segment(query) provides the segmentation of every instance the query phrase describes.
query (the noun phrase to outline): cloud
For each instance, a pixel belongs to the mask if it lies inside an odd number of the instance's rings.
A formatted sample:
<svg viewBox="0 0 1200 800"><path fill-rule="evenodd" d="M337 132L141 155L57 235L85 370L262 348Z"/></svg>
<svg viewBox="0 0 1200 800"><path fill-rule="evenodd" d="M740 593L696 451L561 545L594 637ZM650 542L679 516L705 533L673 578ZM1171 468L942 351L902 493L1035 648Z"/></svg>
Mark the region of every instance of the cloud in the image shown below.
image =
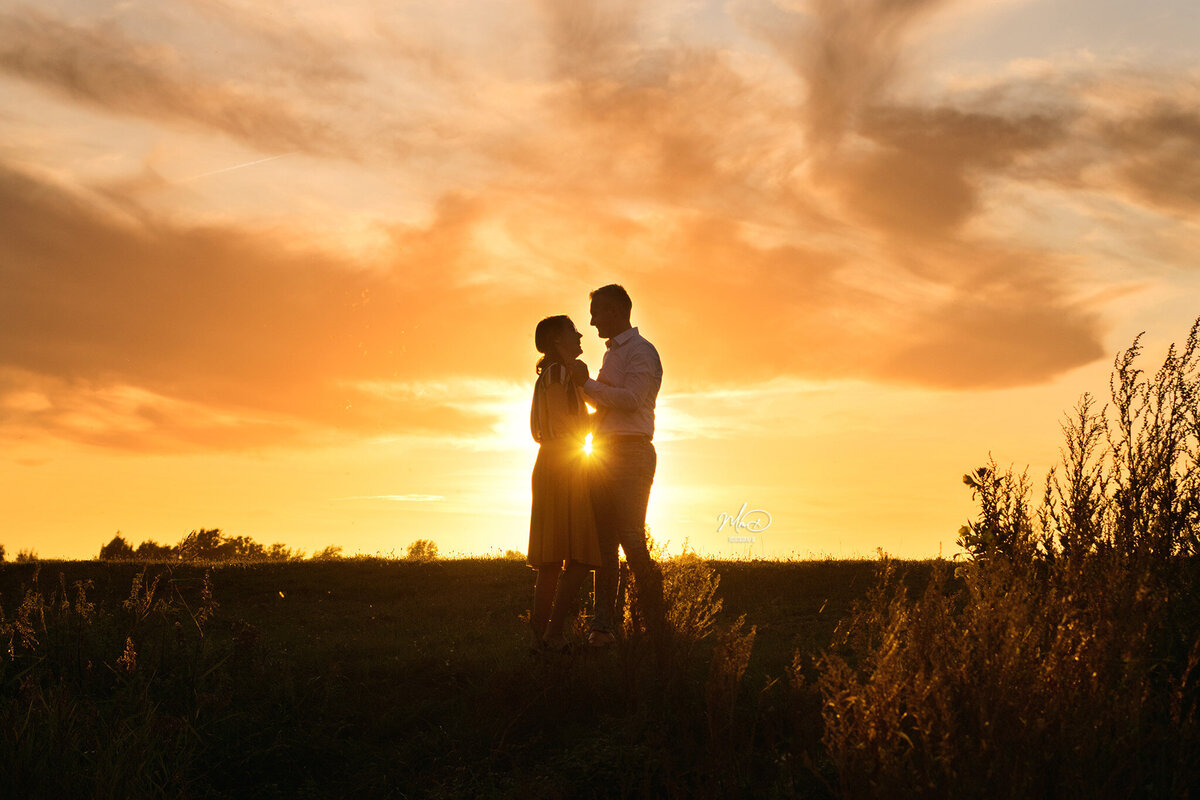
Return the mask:
<svg viewBox="0 0 1200 800"><path fill-rule="evenodd" d="M284 15L258 5L230 2L226 0L185 0L181 7L199 12L190 21L196 25L212 24L219 29L218 35L223 41L225 53L244 42L250 43L244 50L238 47L237 52L265 67L273 81L300 83L310 90L323 86L335 91L362 80L364 76L347 56L351 49L331 35L329 29L321 30L303 24L297 16Z"/></svg>
<svg viewBox="0 0 1200 800"><path fill-rule="evenodd" d="M208 450L235 449L299 441L312 436L295 420L280 416L228 411L202 403L161 395L134 385L69 379L11 368L0 368L0 437L10 436L28 439L33 432L109 449L142 452L175 452L181 450Z"/></svg>
<svg viewBox="0 0 1200 800"><path fill-rule="evenodd" d="M62 94L100 109L158 120L188 123L215 130L265 151L299 151L324 155L347 155L346 144L333 125L303 111L278 92L263 91L261 84L215 79L192 68L182 54L169 44L147 44L130 38L116 27L75 25L46 13L27 8L0 16L0 69L9 75L50 87Z"/></svg>
<svg viewBox="0 0 1200 800"><path fill-rule="evenodd" d="M1191 106L1186 107L1171 98L1153 99L1147 106L1127 116L1104 124L1102 131L1103 143L1116 157L1114 173L1118 182L1143 203L1178 214L1193 214L1200 209L1200 161L1195 157L1200 151L1200 114Z"/></svg>
<svg viewBox="0 0 1200 800"><path fill-rule="evenodd" d="M8 14L0 39L0 68L96 109L230 136L268 153L287 148L308 155L272 165L300 170L319 164L352 178L364 171L396 186L397 202L382 202L357 222L383 243L364 258L326 247L299 223L195 222L170 206L177 194L139 192L138 183L167 184L153 172L97 186L68 172L0 165L2 276L0 366L7 376L1 408L8 422L109 446L239 446L325 435L493 434L503 409L472 380L523 381L531 376L533 323L551 313L570 313L585 327L587 290L616 280L634 293L635 319L663 352L669 390L690 390L783 378L880 381L966 389L1038 383L1103 355L1105 307L1079 299L1089 253L1038 241L997 211L1002 190L1019 185L1064 198L1083 191L1179 216L1195 209L1197 172L1188 155L1200 141L1198 117L1156 77L1135 98L1105 92L1104 78L1047 67L1036 81L1012 76L923 96L898 92L909 43L941 0L739 6L738 19L770 46L752 58L651 32L637 3L539 3L542 27L520 43L520 67L501 59L486 77L478 70L489 54L429 43L395 56L433 81L387 80L311 26L277 34L256 11L205 0L194 6L271 68L241 82L210 69L180 41L154 45L111 22L87 25L28 10ZM422 223L400 222L400 203L430 208ZM457 388L426 395L403 390L430 380ZM363 40L378 46L395 33L383 23ZM308 54L311 68L280 77Z"/></svg>
<svg viewBox="0 0 1200 800"><path fill-rule="evenodd" d="M74 192L11 170L0 170L0 203L10 210L0 231L2 293L0 312L7 321L0 335L0 365L26 375L47 376L53 409L8 409L57 432L88 427L61 423L63 412L102 389L136 388L160 397L251 420L264 418L278 433L310 425L367 432L488 430L491 416L419 399L381 399L353 388L355 381L398 376L511 373L523 361L525 337L515 333L471 341L457 334L468 315L446 312L488 298L488 290L470 286L461 260L462 236L476 213L469 204L448 200L429 229L393 231L395 261L388 270L366 271L326 253L292 248L285 235L216 227L178 227L147 213L131 219L106 208L101 197ZM521 296L500 298L474 315L483 329L503 318L506 331L515 319L536 319L531 302ZM177 405L160 413L160 426L187 438ZM104 431L112 427L100 420L90 427ZM136 408L153 409L158 404L147 400ZM481 359L471 364L468 347Z"/></svg>
<svg viewBox="0 0 1200 800"><path fill-rule="evenodd" d="M1059 146L1066 141L1068 120L1040 115L1013 116L947 107L876 106L864 112L858 134L876 145L868 151L831 157L820 169L821 182L841 193L846 209L878 230L903 238L951 238L980 211L983 182L992 176L1005 174L1020 158Z"/></svg>
<svg viewBox="0 0 1200 800"><path fill-rule="evenodd" d="M445 498L440 495L416 494L405 494L401 495L381 495L355 496L340 498L342 500L384 500L394 502L437 502L441 501Z"/></svg>
<svg viewBox="0 0 1200 800"><path fill-rule="evenodd" d="M804 82L807 91L804 101L804 119L810 144L822 149L836 145L845 134L856 128L859 114L879 101L897 81L907 38L915 26L939 9L949 5L951 0L862 0L856 3L839 0L814 0L794 11L766 2L741 5L736 16L749 31L766 42L784 62L790 65Z"/></svg>
<svg viewBox="0 0 1200 800"><path fill-rule="evenodd" d="M606 9L587 4L548 11L548 30L563 116L573 124L553 129L572 155L564 180L573 192L592 198L628 198L670 203L677 211L628 228L614 261L642 265L633 283L648 297L662 349L688 353L685 382L758 379L779 375L879 379L961 388L1038 382L1097 357L1103 330L1092 309L1074 300L1067 274L1073 264L1051 251L1013 247L978 225L989 183L1064 145L1072 116L1061 106L1022 112L947 103L929 106L901 102L890 94L912 28L945 3L930 2L811 3L800 13L765 4L740 8L739 18L792 66L809 89L803 98L781 96L786 84L752 82L721 52L648 42L633 5ZM1035 342L1020 333L1033 320L1051 337ZM1007 269L1013 272L1005 290L994 289ZM528 144L531 151L552 146L537 137ZM693 338L697 319L703 324L702 345ZM570 137L586 143L576 151Z"/></svg>
<svg viewBox="0 0 1200 800"><path fill-rule="evenodd" d="M630 0L603 2L599 0L583 0L573 3L558 3L551 0L540 0L538 5L546 20L548 37L552 47L553 69L560 76L586 83L606 79L614 66L626 67L638 51L637 33L638 13L637 3Z"/></svg>
<svg viewBox="0 0 1200 800"><path fill-rule="evenodd" d="M662 250L678 261L642 278L643 291L658 302L641 312L655 320L660 352L687 353L682 386L760 380L787 375L811 379L860 379L961 389L1022 385L1040 382L1102 356L1104 327L1095 309L1073 299L1070 285L1054 275L1067 269L1044 253L995 246L945 245L913 252L889 269L890 284L880 286L869 268L843 255L791 246L761 247L750 244L736 226L707 218L676 234ZM695 273L710 276L700 285L689 278Z"/></svg>
<svg viewBox="0 0 1200 800"><path fill-rule="evenodd" d="M1036 382L1097 355L1098 326L1026 258L984 268L953 264L979 254L924 255L925 267L881 287L857 259L823 247L780 241L756 241L755 226L710 214L684 215L649 226L597 206L529 203L498 196L445 197L428 226L391 226L389 249L378 264L353 264L335 254L290 244L287 232L174 224L128 202L113 206L105 195L73 190L9 169L0 171L0 203L11 210L0 239L8 258L0 266L7 290L0 302L7 324L0 336L0 364L21 377L10 386L6 418L60 435L110 446L247 446L339 431L365 436L401 433L490 434L505 409L454 395L378 390L379 385L484 377L506 380L529 374L533 322L551 313L572 312L583 326L587 290L617 279L635 293L635 318L660 346L676 388L795 375L814 378L857 377L964 387ZM512 249L514 261L482 270L501 246ZM1039 337L1020 336L1038 322ZM898 290L918 299L900 304Z"/></svg>
<svg viewBox="0 0 1200 800"><path fill-rule="evenodd" d="M1055 276L1056 267L1064 274L1070 273L1044 253L990 248L990 253L966 248L944 254L945 262L934 268L947 273L951 265L957 265L962 276L954 291L925 307L919 316L909 318L894 330L894 347L880 367L880 376L906 383L951 388L999 388L1032 384L1104 357L1108 353L1103 343L1107 327L1097 309L1080 300L1072 300L1067 280Z"/></svg>

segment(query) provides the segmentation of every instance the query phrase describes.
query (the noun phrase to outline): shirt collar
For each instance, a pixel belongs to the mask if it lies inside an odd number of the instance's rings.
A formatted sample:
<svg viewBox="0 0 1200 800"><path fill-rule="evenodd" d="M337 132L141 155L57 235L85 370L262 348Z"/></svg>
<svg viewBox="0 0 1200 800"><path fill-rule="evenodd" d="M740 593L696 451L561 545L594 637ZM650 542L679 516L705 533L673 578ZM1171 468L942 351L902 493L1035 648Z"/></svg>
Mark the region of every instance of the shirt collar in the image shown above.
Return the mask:
<svg viewBox="0 0 1200 800"><path fill-rule="evenodd" d="M606 349L612 349L622 346L634 338L638 336L638 327L631 327L631 328L607 340L606 341Z"/></svg>

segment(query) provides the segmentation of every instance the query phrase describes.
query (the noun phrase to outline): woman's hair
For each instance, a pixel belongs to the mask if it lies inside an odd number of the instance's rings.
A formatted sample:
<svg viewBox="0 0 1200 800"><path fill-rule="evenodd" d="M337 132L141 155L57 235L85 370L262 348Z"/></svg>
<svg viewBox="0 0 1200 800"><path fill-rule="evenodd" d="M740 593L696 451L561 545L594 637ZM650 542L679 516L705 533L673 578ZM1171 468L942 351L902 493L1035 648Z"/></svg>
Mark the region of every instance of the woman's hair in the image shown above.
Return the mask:
<svg viewBox="0 0 1200 800"><path fill-rule="evenodd" d="M571 319L565 315L557 315L542 319L537 325L535 331L535 346L538 352L543 354L536 364L535 371L540 375L544 368L558 361L559 357L554 348L554 338L568 326L574 327Z"/></svg>

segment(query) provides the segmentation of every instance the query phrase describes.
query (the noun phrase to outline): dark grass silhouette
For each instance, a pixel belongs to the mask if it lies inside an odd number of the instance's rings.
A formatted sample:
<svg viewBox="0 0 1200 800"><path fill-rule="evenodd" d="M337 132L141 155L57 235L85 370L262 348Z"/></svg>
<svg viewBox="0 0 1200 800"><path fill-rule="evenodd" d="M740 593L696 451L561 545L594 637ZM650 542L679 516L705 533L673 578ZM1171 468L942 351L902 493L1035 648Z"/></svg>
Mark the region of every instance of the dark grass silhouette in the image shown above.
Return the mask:
<svg viewBox="0 0 1200 800"><path fill-rule="evenodd" d="M791 690L785 678L798 646L810 661L830 638L839 616L872 585L874 566L868 562L712 563L690 557L667 563L668 588L711 586L720 570L722 610L692 599L675 611L686 631L669 673L659 672L634 623L614 651L534 659L527 652L518 617L526 609L530 570L509 559L418 561L377 559L204 565L71 562L0 566L0 738L0 767L19 796L243 796L249 786L260 796L707 796L770 788L781 779L777 759L803 735L810 749L819 746L819 705L808 708L796 730ZM808 787L813 779L801 768L793 779Z"/></svg>

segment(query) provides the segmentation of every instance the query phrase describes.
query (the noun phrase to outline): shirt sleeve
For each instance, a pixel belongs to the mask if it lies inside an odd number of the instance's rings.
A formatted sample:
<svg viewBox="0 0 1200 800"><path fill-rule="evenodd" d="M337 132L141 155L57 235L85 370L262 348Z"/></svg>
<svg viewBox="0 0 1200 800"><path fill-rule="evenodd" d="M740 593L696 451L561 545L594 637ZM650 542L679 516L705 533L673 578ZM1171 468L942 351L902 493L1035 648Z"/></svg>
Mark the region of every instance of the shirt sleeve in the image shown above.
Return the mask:
<svg viewBox="0 0 1200 800"><path fill-rule="evenodd" d="M624 385L619 387L611 386L589 378L583 386L584 392L596 405L626 411L633 411L643 406L648 406L659 390L662 378L662 368L658 358L646 352L638 352L633 355L629 367L624 376Z"/></svg>

